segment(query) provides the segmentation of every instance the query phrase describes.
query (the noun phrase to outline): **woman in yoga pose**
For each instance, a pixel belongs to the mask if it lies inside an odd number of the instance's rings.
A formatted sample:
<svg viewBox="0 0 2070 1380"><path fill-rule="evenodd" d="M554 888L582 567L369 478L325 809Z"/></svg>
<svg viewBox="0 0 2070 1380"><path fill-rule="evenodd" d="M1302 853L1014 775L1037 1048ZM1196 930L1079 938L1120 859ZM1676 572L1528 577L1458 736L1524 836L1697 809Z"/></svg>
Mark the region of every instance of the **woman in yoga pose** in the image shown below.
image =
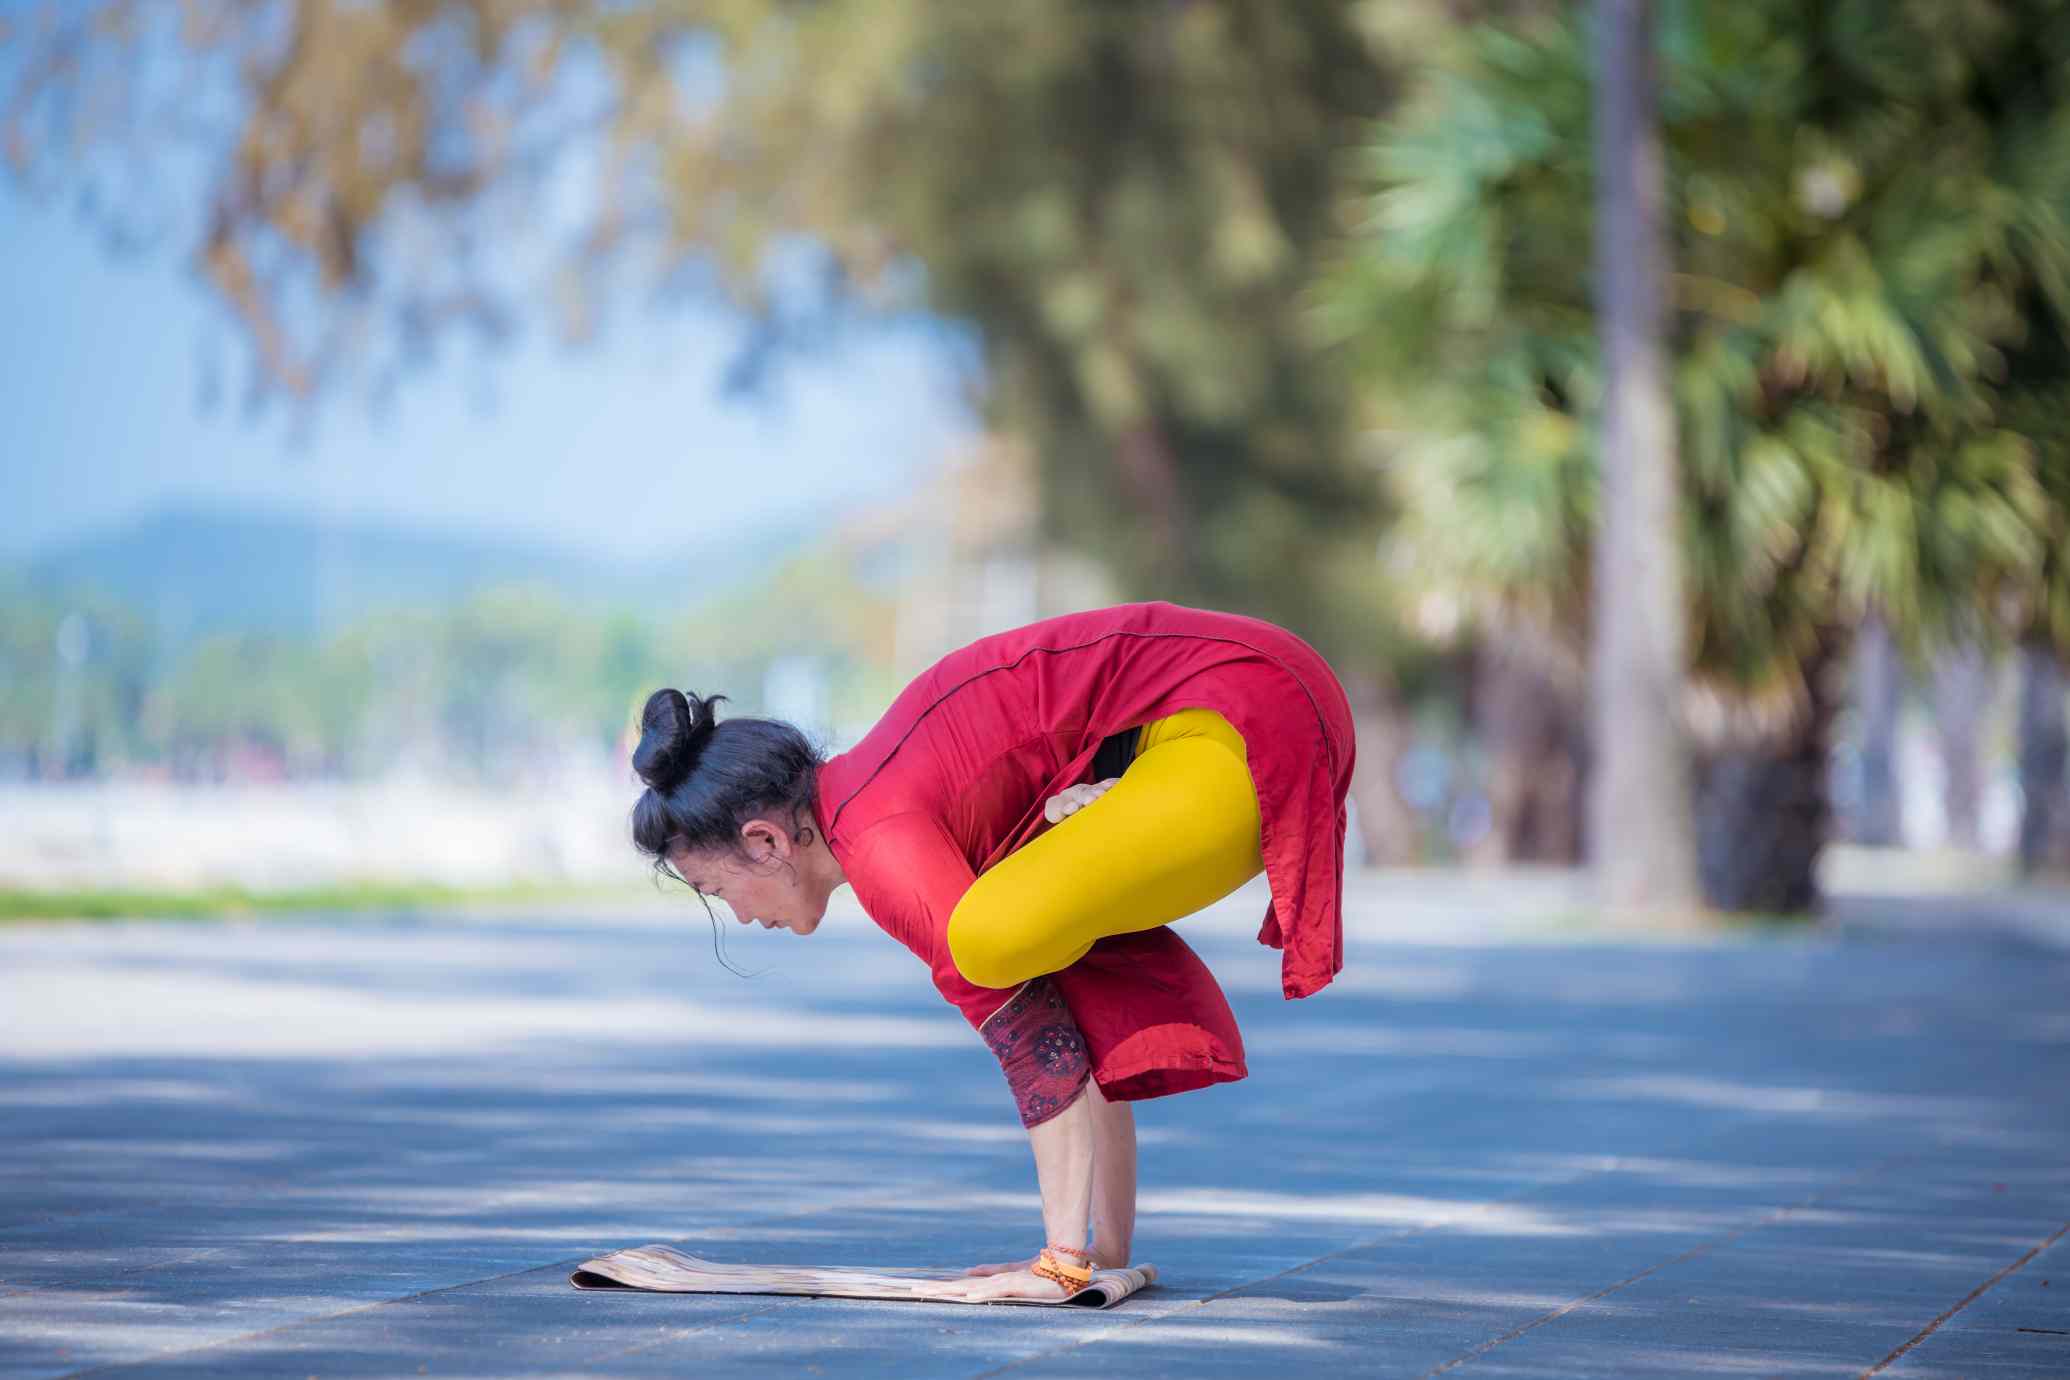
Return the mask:
<svg viewBox="0 0 2070 1380"><path fill-rule="evenodd" d="M1032 1258L970 1270L970 1297L1061 1298L1081 1287L1090 1267L1128 1264L1135 1214L1135 1134L1130 1102L1246 1077L1242 1039L1225 997L1207 968L1169 925L1266 872L1271 897L1258 940L1281 950L1283 995L1304 998L1343 968L1340 905L1353 735L1346 696L1323 656L1291 632L1260 619L1154 601L1067 614L976 640L921 673L851 750L823 759L791 724L754 718L715 722L715 702L660 689L647 700L634 766L648 786L632 812L636 846L703 896L724 899L740 922L813 933L835 888L846 883L873 921L912 950L999 1060L1035 1154L1047 1245Z"/></svg>

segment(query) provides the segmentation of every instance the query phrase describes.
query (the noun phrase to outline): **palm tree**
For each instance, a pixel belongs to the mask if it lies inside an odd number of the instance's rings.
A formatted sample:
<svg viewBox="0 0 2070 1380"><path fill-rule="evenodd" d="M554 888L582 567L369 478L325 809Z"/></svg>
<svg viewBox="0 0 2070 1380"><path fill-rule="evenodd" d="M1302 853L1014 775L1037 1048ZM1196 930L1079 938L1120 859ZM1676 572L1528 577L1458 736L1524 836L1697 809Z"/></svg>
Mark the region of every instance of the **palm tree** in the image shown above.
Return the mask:
<svg viewBox="0 0 2070 1380"><path fill-rule="evenodd" d="M2013 603L2007 622L2018 647L2021 687L2018 712L2018 766L2023 806L2018 851L2022 871L2070 876L2070 716L2070 530L2070 281L2057 277L2052 292L2029 290L2031 329L2009 357L2006 386L2008 423L2036 439L2041 484L2050 497L2051 524L2044 535L2040 567L2034 580ZM2070 169L2059 169L2058 208L2070 199Z"/></svg>
<svg viewBox="0 0 2070 1380"><path fill-rule="evenodd" d="M1598 485L1601 499L1594 539L1592 722L1597 773L1589 798L1589 824L1604 904L1622 910L1645 907L1684 918L1697 908L1698 886L1690 826L1689 761L1679 703L1685 656L1681 554L1674 527L1679 504L1675 424L1664 335L1667 274L1663 226L1664 175L1658 122L1652 0L1600 0L1596 7L1594 128L1595 222L1594 284L1603 377Z"/></svg>
<svg viewBox="0 0 2070 1380"><path fill-rule="evenodd" d="M2043 483L2038 447L2005 410L2005 359L2030 325L2023 303L2070 283L2070 217L2064 214L2070 123L2057 114L2070 9L2058 0L1979 0L1955 30L1938 10L1753 1L1729 7L1678 3L1662 8L1662 109L1675 249L1671 323L1690 638L1687 714L1703 745L1697 790L1697 845L1706 897L1722 907L1787 912L1816 904L1815 862L1829 825L1826 759L1854 628L1873 605L1910 656L1962 632L2003 633L1997 614L2036 588L2065 495ZM1358 352L1373 420L1390 435L1404 537L1424 586L1448 592L1483 619L1534 618L1577 645L1583 638L1596 481L1589 463L1605 391L1582 257L1590 229L1589 69L1583 37L1566 18L1470 30L1409 114L1385 123L1371 145L1372 216L1323 291L1323 326Z"/></svg>
<svg viewBox="0 0 2070 1380"><path fill-rule="evenodd" d="M2070 759L2070 735L2065 728L2065 701L2070 694L2061 657L2037 639L2020 649L2022 677L2019 710L2019 776L2023 801L2018 853L2022 872L2070 874Z"/></svg>

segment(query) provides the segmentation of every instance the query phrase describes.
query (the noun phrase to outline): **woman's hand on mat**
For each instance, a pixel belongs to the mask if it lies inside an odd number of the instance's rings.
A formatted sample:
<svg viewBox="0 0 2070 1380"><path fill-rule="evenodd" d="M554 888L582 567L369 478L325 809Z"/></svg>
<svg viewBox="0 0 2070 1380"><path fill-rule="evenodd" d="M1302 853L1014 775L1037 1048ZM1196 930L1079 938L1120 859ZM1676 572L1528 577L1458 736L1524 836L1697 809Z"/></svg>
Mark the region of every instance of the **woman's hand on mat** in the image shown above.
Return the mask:
<svg viewBox="0 0 2070 1380"><path fill-rule="evenodd" d="M964 1278L941 1283L914 1286L950 1296L970 1300L1017 1298L1055 1300L1068 1297L1065 1287L1053 1280L1020 1268L1015 1268L1009 1271L990 1275L984 1278Z"/></svg>
<svg viewBox="0 0 2070 1380"><path fill-rule="evenodd" d="M1045 801L1044 811L1045 817L1052 824L1057 823L1098 798L1119 782L1120 778L1110 778L1096 783L1084 783L1072 786Z"/></svg>
<svg viewBox="0 0 2070 1380"><path fill-rule="evenodd" d="M1040 1252L1022 1260L980 1265L971 1267L963 1272L965 1276L986 1276L1021 1271L1029 1271L1040 1258Z"/></svg>

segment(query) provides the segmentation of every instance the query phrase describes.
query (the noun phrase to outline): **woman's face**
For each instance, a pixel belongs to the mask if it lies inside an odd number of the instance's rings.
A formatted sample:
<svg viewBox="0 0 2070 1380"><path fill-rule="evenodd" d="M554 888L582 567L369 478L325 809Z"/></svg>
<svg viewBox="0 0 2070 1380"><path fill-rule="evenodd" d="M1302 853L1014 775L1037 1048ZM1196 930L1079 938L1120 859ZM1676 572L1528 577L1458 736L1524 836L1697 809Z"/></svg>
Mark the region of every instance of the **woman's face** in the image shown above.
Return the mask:
<svg viewBox="0 0 2070 1380"><path fill-rule="evenodd" d="M725 904L741 924L758 923L767 929L784 928L805 936L816 930L826 910L827 897L813 894L807 887L809 877L802 852L769 828L752 822L744 829L742 845L755 861L747 864L737 857L712 853L677 853L671 859L680 875L702 894Z"/></svg>

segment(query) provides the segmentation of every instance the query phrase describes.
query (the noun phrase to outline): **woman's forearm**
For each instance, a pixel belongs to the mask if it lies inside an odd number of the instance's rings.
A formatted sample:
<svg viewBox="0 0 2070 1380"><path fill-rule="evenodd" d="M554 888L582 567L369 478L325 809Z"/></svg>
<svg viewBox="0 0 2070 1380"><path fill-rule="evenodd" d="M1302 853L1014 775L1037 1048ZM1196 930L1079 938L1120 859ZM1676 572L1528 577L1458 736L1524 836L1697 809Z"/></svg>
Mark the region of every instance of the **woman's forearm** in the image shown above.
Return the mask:
<svg viewBox="0 0 2070 1380"><path fill-rule="evenodd" d="M1136 1207L1137 1177L1137 1151L1132 1106L1128 1101L1106 1101L1095 1083L1089 1083L1085 1099L1093 1108L1094 1165L1091 1198L1091 1244L1097 1266L1118 1267L1129 1264Z"/></svg>
<svg viewBox="0 0 2070 1380"><path fill-rule="evenodd" d="M1036 1164L1047 1243L1083 1248L1086 1244L1088 1218L1091 1210L1095 1139L1094 1101L1098 1086L1088 1078L1083 1091L1064 1110L1027 1129Z"/></svg>
<svg viewBox="0 0 2070 1380"><path fill-rule="evenodd" d="M1125 1101L1107 1102L1095 1081L1088 1079L1083 1092L1061 1112L1027 1131L1036 1162L1047 1243L1092 1248L1097 1264L1108 1268L1129 1263L1136 1207L1137 1149L1132 1107Z"/></svg>

